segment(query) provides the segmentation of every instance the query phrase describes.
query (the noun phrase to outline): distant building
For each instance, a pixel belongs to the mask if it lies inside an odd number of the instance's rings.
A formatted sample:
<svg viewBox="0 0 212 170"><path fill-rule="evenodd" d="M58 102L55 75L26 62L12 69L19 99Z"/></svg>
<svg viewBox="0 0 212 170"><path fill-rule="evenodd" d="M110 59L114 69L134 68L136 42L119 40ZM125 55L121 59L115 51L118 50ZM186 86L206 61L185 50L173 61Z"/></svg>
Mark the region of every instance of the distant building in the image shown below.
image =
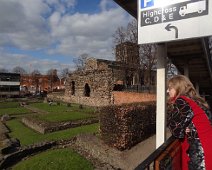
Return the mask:
<svg viewBox="0 0 212 170"><path fill-rule="evenodd" d="M116 45L116 55L115 57L116 61L117 61L127 64L127 65L136 66L139 64L139 46L137 44L130 42L126 42Z"/></svg>
<svg viewBox="0 0 212 170"><path fill-rule="evenodd" d="M0 73L0 96L3 97L7 96L10 97L15 96L19 96L20 94L20 74L14 73Z"/></svg>
<svg viewBox="0 0 212 170"><path fill-rule="evenodd" d="M60 80L57 75L57 71L55 69L54 72L50 75L33 74L29 74L21 75L21 81L20 79L21 84L22 92L27 92L32 94L37 93L43 92L44 91L49 92L57 90L60 90L65 88L64 84L65 78L63 78Z"/></svg>

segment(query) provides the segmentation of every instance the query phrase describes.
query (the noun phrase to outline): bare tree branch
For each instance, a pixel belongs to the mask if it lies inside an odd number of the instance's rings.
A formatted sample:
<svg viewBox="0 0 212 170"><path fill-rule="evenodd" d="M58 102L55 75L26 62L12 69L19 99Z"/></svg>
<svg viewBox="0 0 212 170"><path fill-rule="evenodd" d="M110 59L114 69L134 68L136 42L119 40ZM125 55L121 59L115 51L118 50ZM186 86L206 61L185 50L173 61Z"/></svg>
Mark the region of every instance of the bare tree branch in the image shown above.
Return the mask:
<svg viewBox="0 0 212 170"><path fill-rule="evenodd" d="M75 64L76 70L79 70L77 71L82 70L83 70L83 69L85 66L86 60L87 60L89 56L87 53L83 53L85 54L81 54L77 59L76 57L73 61Z"/></svg>
<svg viewBox="0 0 212 170"><path fill-rule="evenodd" d="M15 73L26 74L27 73L25 69L19 66L17 66L13 68L12 72Z"/></svg>

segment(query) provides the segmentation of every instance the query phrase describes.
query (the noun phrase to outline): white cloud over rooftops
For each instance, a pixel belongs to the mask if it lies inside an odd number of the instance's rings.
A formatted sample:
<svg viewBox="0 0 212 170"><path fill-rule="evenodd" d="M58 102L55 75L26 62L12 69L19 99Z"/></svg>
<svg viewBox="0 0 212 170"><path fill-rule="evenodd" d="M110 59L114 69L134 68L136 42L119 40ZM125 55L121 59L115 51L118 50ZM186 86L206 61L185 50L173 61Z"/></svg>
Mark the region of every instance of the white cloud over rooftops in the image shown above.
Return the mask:
<svg viewBox="0 0 212 170"><path fill-rule="evenodd" d="M56 0L0 0L0 48L4 48L6 46L10 46L24 50L34 50L43 49L48 54L52 54L63 55L72 57L76 57L84 53L86 53L93 57L108 59L112 59L112 34L114 34L116 29L120 26L126 25L131 19L121 8L112 6L115 3L111 0L101 0L99 4L101 11L98 13L84 13L74 12L74 8L78 0L62 0L64 1ZM69 10L73 10L72 12L66 12ZM4 55L6 55L6 51L4 51ZM0 59L2 59L1 55Z"/></svg>

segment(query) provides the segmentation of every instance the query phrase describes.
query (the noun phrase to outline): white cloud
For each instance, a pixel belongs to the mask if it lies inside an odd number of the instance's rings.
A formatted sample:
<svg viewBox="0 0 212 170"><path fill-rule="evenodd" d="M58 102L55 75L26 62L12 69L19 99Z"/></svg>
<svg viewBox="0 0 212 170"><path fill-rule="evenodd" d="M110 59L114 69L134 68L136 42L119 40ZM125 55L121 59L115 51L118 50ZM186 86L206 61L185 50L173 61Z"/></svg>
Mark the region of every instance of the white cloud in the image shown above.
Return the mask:
<svg viewBox="0 0 212 170"><path fill-rule="evenodd" d="M1 0L0 3L0 45L7 45L9 44L18 48L25 49L35 49L42 48L49 45L52 42L48 33L48 26L45 21L43 17L41 16L44 12L49 10L48 6L41 1L43 0Z"/></svg>
<svg viewBox="0 0 212 170"><path fill-rule="evenodd" d="M126 25L131 19L123 9L114 7L114 2L111 0L101 0L99 4L101 11L102 12L94 14L78 13L73 13L74 6L78 2L74 0L0 0L0 49L6 46L19 48L21 50L32 50L42 49L50 54L64 55L73 57L77 57L84 53L88 53L90 56L98 58L112 59L112 34L114 34L116 29L120 26ZM21 55L17 55L4 51L0 57L1 62L0 66L8 65L9 69L22 63L26 64L26 65L30 63L35 65L38 63L42 63L43 69L53 66L58 67L59 63L59 59L54 61L50 58L44 61L31 56Z"/></svg>
<svg viewBox="0 0 212 170"><path fill-rule="evenodd" d="M29 73L36 69L40 71L42 74L46 74L46 72L50 69L54 69L61 70L65 68L70 68L68 69L73 70L75 66L73 63L69 63L65 64L60 62L59 60L45 59L40 59L33 57L29 55L23 54L14 54L3 51L5 50L0 49L0 68L5 68L12 72L12 70L14 67L19 66L23 68Z"/></svg>
<svg viewBox="0 0 212 170"><path fill-rule="evenodd" d="M62 16L57 12L53 14L50 18L50 23L52 36L60 42L60 43L56 49L49 51L52 52L59 53L67 55L75 56L76 57L83 53L87 53L94 57L101 58L105 58L112 59L112 53L111 49L112 45L112 34L114 34L116 29L121 25L126 25L129 21L131 19L122 9L118 8L112 8L112 9L104 11L98 14L86 14L76 13L72 15L68 15Z"/></svg>

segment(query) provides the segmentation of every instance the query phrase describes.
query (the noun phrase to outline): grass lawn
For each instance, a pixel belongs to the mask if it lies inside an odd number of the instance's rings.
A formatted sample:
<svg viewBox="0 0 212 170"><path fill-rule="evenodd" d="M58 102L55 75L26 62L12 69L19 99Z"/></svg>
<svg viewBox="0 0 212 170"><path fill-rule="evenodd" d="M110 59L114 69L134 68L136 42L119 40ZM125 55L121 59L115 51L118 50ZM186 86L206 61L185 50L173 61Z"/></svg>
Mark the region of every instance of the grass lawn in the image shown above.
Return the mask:
<svg viewBox="0 0 212 170"><path fill-rule="evenodd" d="M86 113L92 113L94 112L94 108L86 106L84 106L82 110L81 108L80 110L79 105L75 104L71 104L70 108L69 106L68 108L67 106L62 104L60 105L53 105L51 106L47 103L32 103L34 104L30 104L30 106L36 107L36 108L44 110L48 112L55 113L69 112L70 110L70 112L75 111Z"/></svg>
<svg viewBox="0 0 212 170"><path fill-rule="evenodd" d="M83 107L83 109L80 109L79 106L80 105L72 104L71 107L67 107L66 105L55 105L49 106L48 103L35 103L30 105L31 106L49 112L49 114L42 114L35 116L39 119L52 122L57 122L75 120L86 119L88 118L95 117L98 115L94 114L94 109L91 107Z"/></svg>
<svg viewBox="0 0 212 170"><path fill-rule="evenodd" d="M59 122L63 121L78 120L86 119L88 118L94 117L96 116L92 115L86 113L78 112L74 111L76 112L66 112L58 113L42 114L37 116L35 116L39 119L52 122Z"/></svg>
<svg viewBox="0 0 212 170"><path fill-rule="evenodd" d="M7 125L11 131L9 134L10 137L17 138L20 140L22 146L23 145L28 145L43 141L47 141L63 139L67 139L82 133L91 133L98 132L99 128L99 124L98 123L96 124L87 125L79 127L68 129L51 133L45 134L41 134L34 131L29 128L28 128L21 123L19 119L14 119L7 122Z"/></svg>
<svg viewBox="0 0 212 170"><path fill-rule="evenodd" d="M92 164L87 160L69 148L50 150L40 153L34 156L30 157L23 161L21 161L12 168L14 170L36 170L40 169L45 170L71 170L69 169L78 170L93 170L94 168ZM11 132L8 134L11 138L15 138L19 139L22 146L25 146L45 141L59 140L64 139L68 139L82 133L97 133L99 130L99 123L77 127L51 133L45 134L41 134L23 125L20 120L23 115L15 116L15 118L6 122L7 125ZM78 105L71 105L71 108L64 105L58 105L50 106L45 103L34 103L29 105L48 112L50 114L39 114L35 115L40 117L38 118L48 121L62 121L82 119L95 116L93 108L88 107L84 107L81 110ZM22 107L19 107L18 102L16 106L13 102L10 108L11 101L10 103L9 101L7 106L5 103L4 107L0 105L0 115L5 114L16 114L30 113L30 111Z"/></svg>
<svg viewBox="0 0 212 170"><path fill-rule="evenodd" d="M50 150L39 154L29 158L29 159L22 161L14 166L12 169L15 170L93 170L94 168L90 162L75 152L70 149L67 148L65 149Z"/></svg>
<svg viewBox="0 0 212 170"><path fill-rule="evenodd" d="M0 109L5 108L12 108L19 107L19 102L0 102Z"/></svg>
<svg viewBox="0 0 212 170"><path fill-rule="evenodd" d="M5 114L12 115L16 115L29 113L32 112L27 109L23 107L17 107L15 108L1 108L0 111L0 116L4 115Z"/></svg>

